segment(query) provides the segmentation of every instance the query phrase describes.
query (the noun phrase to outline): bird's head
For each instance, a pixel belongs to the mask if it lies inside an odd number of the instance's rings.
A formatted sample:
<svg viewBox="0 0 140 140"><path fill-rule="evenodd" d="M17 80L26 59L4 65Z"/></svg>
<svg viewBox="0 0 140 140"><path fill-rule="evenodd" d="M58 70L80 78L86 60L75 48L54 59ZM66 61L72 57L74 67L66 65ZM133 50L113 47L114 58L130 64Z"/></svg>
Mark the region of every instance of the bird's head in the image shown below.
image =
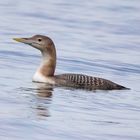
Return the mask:
<svg viewBox="0 0 140 140"><path fill-rule="evenodd" d="M52 47L54 46L53 42L49 37L41 35L37 35L27 38L12 38L15 40L19 42L21 42L25 44L27 44L35 48L40 50L41 51L49 51L51 48Z"/></svg>

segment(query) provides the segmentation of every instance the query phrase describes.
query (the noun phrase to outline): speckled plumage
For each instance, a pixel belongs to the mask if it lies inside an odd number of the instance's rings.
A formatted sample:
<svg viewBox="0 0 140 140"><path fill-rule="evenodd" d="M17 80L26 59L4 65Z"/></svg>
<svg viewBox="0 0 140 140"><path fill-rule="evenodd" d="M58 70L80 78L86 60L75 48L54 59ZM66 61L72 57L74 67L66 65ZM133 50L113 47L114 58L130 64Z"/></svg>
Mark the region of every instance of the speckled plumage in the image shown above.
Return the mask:
<svg viewBox="0 0 140 140"><path fill-rule="evenodd" d="M58 75L54 76L56 77L56 82L58 85L69 86L69 87L82 88L92 90L98 90L98 89L102 90L106 90L121 89L126 89L126 88L111 81L101 78L89 76L81 74L69 74L71 73L67 74Z"/></svg>

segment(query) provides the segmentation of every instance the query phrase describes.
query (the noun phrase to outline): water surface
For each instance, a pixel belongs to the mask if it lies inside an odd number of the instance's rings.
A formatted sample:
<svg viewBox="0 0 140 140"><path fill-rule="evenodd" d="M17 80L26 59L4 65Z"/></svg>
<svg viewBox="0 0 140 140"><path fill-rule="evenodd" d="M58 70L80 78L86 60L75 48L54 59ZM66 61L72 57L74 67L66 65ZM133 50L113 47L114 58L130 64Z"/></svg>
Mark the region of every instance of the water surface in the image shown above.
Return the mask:
<svg viewBox="0 0 140 140"><path fill-rule="evenodd" d="M100 1L102 0L73 0L69 1L61 0L56 1L54 0L38 0L30 1L26 0L22 1L14 0L0 0L0 28L1 32L0 39L0 101L0 139L5 140L43 140L47 139L52 140L91 140L95 139L104 140L140 140L140 134L140 65L140 27L140 4L139 0L118 0L114 1L108 0ZM56 72L57 74L66 73L84 73L90 75L106 78L130 88L132 90L124 91L99 91L93 92L63 88L52 88L45 85L32 83L31 80L34 73L40 62L40 53L36 50L26 45L14 42L11 38L18 37L28 37L37 34L49 35L54 41L56 46L58 58Z"/></svg>

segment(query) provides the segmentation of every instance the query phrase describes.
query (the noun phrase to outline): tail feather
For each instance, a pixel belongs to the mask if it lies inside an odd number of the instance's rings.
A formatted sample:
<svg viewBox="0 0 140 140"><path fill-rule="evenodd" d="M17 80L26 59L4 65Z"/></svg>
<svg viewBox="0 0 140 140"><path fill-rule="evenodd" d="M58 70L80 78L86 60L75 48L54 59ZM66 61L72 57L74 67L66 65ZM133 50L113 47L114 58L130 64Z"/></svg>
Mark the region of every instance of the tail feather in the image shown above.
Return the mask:
<svg viewBox="0 0 140 140"><path fill-rule="evenodd" d="M120 90L124 89L125 90L130 90L130 88L125 87L117 84L116 89Z"/></svg>

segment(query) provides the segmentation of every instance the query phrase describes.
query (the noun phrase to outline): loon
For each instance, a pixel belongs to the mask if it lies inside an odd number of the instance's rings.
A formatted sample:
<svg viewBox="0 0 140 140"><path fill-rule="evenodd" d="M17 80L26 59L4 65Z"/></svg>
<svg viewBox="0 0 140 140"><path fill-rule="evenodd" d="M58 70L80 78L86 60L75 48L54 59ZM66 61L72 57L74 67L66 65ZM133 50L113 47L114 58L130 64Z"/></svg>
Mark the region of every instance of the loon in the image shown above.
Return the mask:
<svg viewBox="0 0 140 140"><path fill-rule="evenodd" d="M33 77L33 82L38 82L61 86L68 87L85 89L90 90L114 90L129 89L125 87L108 80L102 78L94 77L82 74L75 74L69 73L57 75L54 75L55 70L56 66L56 51L54 43L51 38L43 35L36 35L28 38L13 38L15 41L25 43L23 44L27 44L41 51L42 55L42 61L39 67Z"/></svg>

